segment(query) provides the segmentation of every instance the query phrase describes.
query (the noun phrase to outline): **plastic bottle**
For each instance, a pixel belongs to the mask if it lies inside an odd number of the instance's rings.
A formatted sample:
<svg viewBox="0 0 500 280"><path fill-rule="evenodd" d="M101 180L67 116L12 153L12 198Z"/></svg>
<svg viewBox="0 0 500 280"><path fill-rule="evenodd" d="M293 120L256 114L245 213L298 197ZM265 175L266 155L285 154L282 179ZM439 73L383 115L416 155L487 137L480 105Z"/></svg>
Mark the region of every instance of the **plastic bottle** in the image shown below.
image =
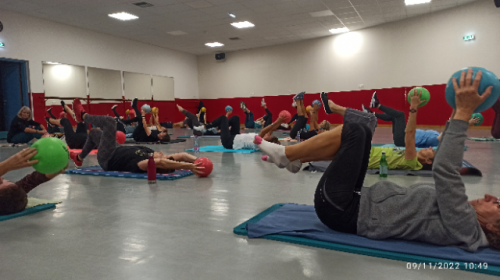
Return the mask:
<svg viewBox="0 0 500 280"><path fill-rule="evenodd" d="M296 138L297 142L301 142L300 133L300 129L297 133L297 134Z"/></svg>
<svg viewBox="0 0 500 280"><path fill-rule="evenodd" d="M386 152L384 151L382 151L382 154L379 166L379 176L382 178L386 178L388 175L388 164L386 158Z"/></svg>
<svg viewBox="0 0 500 280"><path fill-rule="evenodd" d="M196 136L195 134L194 139L194 153L197 154L199 153L199 136Z"/></svg>
<svg viewBox="0 0 500 280"><path fill-rule="evenodd" d="M156 165L154 159L154 153L149 153L148 156L149 156L148 161L148 166L147 170L148 176L148 184L155 184L156 182Z"/></svg>

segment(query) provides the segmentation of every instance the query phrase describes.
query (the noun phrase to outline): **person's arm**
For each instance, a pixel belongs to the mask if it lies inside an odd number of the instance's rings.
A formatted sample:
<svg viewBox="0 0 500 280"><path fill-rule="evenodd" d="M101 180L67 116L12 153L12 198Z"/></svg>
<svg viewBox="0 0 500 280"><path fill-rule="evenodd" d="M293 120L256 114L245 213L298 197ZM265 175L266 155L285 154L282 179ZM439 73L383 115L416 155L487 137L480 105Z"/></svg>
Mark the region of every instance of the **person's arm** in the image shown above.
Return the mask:
<svg viewBox="0 0 500 280"><path fill-rule="evenodd" d="M154 159L156 167L156 168L167 169L185 169L190 170L194 173L198 175L199 174L203 174L203 171L204 167L200 167L199 165L200 163L196 164L184 162L178 162L163 158L156 158ZM148 161L150 160L143 160L138 163L138 167L143 171L147 171Z"/></svg>
<svg viewBox="0 0 500 280"><path fill-rule="evenodd" d="M153 126L153 114L151 114L150 117L148 126Z"/></svg>
<svg viewBox="0 0 500 280"><path fill-rule="evenodd" d="M425 101L420 101L421 92L415 92L411 98L409 118L407 124L405 132L405 159L410 160L417 158L417 153L415 141L416 127L416 121L418 106Z"/></svg>
<svg viewBox="0 0 500 280"><path fill-rule="evenodd" d="M146 120L145 116L143 116L142 119L143 126L145 133L146 131L147 136L150 136L151 135L151 131L148 126Z"/></svg>
<svg viewBox="0 0 500 280"><path fill-rule="evenodd" d="M173 154L165 157L170 157L174 158L175 161L181 161L185 162L194 163L194 162L197 158L194 156L190 154L186 153L175 153L177 154Z"/></svg>
<svg viewBox="0 0 500 280"><path fill-rule="evenodd" d="M473 84L472 83L472 68L467 74L467 79L465 79L465 72L462 73L459 87L454 77L453 82L455 90L456 112L445 131L433 164L433 174L436 190L436 197L443 223L456 236L464 236L464 241L481 240L482 230L478 227L472 225L477 224L477 215L475 210L468 202L468 198L465 191L465 187L459 171L462 165L464 150L464 144L467 137L468 122L473 112L491 93L492 87L490 87L480 96L478 92L479 83L482 76L480 70L477 74ZM478 244L470 244L464 244L473 249L477 248Z"/></svg>
<svg viewBox="0 0 500 280"><path fill-rule="evenodd" d="M207 115L205 112L204 119L204 124L207 124Z"/></svg>
<svg viewBox="0 0 500 280"><path fill-rule="evenodd" d="M264 137L266 134L270 134L272 133L280 127L283 122L283 120L280 116L275 122L270 125L269 125L262 130L259 135L260 137Z"/></svg>
<svg viewBox="0 0 500 280"><path fill-rule="evenodd" d="M161 132L161 126L159 122L159 117L158 115L154 115L154 124L159 132Z"/></svg>
<svg viewBox="0 0 500 280"><path fill-rule="evenodd" d="M1 162L0 163L0 177L1 177L9 172L31 166L38 162L38 160L30 160L33 156L37 154L37 150L33 148L26 148L21 151Z"/></svg>

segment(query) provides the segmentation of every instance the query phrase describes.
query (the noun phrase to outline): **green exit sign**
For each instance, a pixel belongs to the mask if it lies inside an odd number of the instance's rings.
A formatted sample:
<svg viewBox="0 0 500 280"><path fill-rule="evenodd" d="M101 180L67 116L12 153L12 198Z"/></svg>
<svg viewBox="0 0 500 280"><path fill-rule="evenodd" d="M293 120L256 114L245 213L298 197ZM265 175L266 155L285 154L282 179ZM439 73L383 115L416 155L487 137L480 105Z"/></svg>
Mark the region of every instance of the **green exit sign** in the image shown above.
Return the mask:
<svg viewBox="0 0 500 280"><path fill-rule="evenodd" d="M3 47L6 45L2 42L0 42L0 47L4 48Z"/></svg>
<svg viewBox="0 0 500 280"><path fill-rule="evenodd" d="M470 41L475 39L475 36L473 35L466 35L468 36L464 36L463 39L465 41Z"/></svg>

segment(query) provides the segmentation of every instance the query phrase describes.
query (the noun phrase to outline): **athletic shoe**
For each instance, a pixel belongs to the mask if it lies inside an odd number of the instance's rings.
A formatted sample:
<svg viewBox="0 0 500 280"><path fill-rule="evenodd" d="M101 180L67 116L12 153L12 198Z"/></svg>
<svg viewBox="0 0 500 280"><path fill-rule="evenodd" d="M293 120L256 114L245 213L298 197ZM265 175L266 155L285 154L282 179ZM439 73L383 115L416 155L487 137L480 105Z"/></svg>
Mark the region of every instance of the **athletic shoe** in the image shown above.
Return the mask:
<svg viewBox="0 0 500 280"><path fill-rule="evenodd" d="M77 97L73 102L73 107L75 114L74 118L75 117L77 122L83 122L83 118L82 117L84 113L85 115L85 110L84 110L82 105L79 99Z"/></svg>
<svg viewBox="0 0 500 280"><path fill-rule="evenodd" d="M261 102L261 106L264 107L266 106L266 101L265 103L264 97Z"/></svg>
<svg viewBox="0 0 500 280"><path fill-rule="evenodd" d="M241 104L243 110L246 111L247 109L246 104L242 102L242 106Z"/></svg>
<svg viewBox="0 0 500 280"><path fill-rule="evenodd" d="M368 108L363 105L365 104L362 104L362 111L364 112L373 114L373 111L372 111Z"/></svg>
<svg viewBox="0 0 500 280"><path fill-rule="evenodd" d="M244 110L244 102L240 102L240 108Z"/></svg>
<svg viewBox="0 0 500 280"><path fill-rule="evenodd" d="M197 131L199 131L203 133L207 133L205 132L207 131L204 125L199 125L201 126L194 126L193 129Z"/></svg>
<svg viewBox="0 0 500 280"><path fill-rule="evenodd" d="M46 123L47 121L47 126L49 127L53 127L55 126L51 124L49 120L50 118L49 117L45 117Z"/></svg>
<svg viewBox="0 0 500 280"><path fill-rule="evenodd" d="M295 95L293 99L294 101L297 100L302 100L304 99L305 91L303 92L298 93L296 96Z"/></svg>
<svg viewBox="0 0 500 280"><path fill-rule="evenodd" d="M61 100L61 104L64 112L66 112L65 106L65 102Z"/></svg>
<svg viewBox="0 0 500 280"><path fill-rule="evenodd" d="M47 108L47 113L51 114L52 107L51 109L51 106L48 110Z"/></svg>
<svg viewBox="0 0 500 280"><path fill-rule="evenodd" d="M321 98L320 98L323 104L323 107L326 113L329 114L333 113L330 108L328 103L329 99L327 93L323 92L320 95Z"/></svg>
<svg viewBox="0 0 500 280"><path fill-rule="evenodd" d="M288 124L284 123L281 124L281 126L285 127L283 128L288 128Z"/></svg>
<svg viewBox="0 0 500 280"><path fill-rule="evenodd" d="M292 104L292 107L297 107L295 99Z"/></svg>
<svg viewBox="0 0 500 280"><path fill-rule="evenodd" d="M71 152L70 153L70 157L73 161L76 167L81 167L83 165L83 161L79 160L78 158L78 154Z"/></svg>
<svg viewBox="0 0 500 280"><path fill-rule="evenodd" d="M370 104L370 108L377 108L380 104L380 103L377 97L376 92L375 91L372 96L372 98Z"/></svg>
<svg viewBox="0 0 500 280"><path fill-rule="evenodd" d="M118 105L113 105L111 109L114 110L117 106Z"/></svg>
<svg viewBox="0 0 500 280"><path fill-rule="evenodd" d="M213 132L211 133L217 134L218 132L218 131L217 127L213 127L206 130Z"/></svg>

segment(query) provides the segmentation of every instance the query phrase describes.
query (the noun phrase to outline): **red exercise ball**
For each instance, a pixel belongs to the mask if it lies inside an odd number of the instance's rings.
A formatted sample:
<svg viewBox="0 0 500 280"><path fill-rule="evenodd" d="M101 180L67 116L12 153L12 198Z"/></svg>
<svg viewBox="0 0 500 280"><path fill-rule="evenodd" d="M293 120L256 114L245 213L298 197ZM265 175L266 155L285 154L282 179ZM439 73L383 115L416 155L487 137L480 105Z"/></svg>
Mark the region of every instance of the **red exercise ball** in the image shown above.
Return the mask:
<svg viewBox="0 0 500 280"><path fill-rule="evenodd" d="M60 119L67 117L66 116L66 114L63 110L61 113L60 111L59 118Z"/></svg>
<svg viewBox="0 0 500 280"><path fill-rule="evenodd" d="M116 134L116 141L120 144L124 144L126 140L126 135L121 131L117 131Z"/></svg>
<svg viewBox="0 0 500 280"><path fill-rule="evenodd" d="M197 175L200 177L206 177L210 175L213 169L213 164L210 159L203 157L199 157L201 158L196 159L194 163L196 164L201 162L200 167L204 167L204 169L200 171L204 173L204 174Z"/></svg>
<svg viewBox="0 0 500 280"><path fill-rule="evenodd" d="M283 118L285 123L289 123L290 122L292 117L290 112L286 110L284 110L280 112L279 115L280 118Z"/></svg>

